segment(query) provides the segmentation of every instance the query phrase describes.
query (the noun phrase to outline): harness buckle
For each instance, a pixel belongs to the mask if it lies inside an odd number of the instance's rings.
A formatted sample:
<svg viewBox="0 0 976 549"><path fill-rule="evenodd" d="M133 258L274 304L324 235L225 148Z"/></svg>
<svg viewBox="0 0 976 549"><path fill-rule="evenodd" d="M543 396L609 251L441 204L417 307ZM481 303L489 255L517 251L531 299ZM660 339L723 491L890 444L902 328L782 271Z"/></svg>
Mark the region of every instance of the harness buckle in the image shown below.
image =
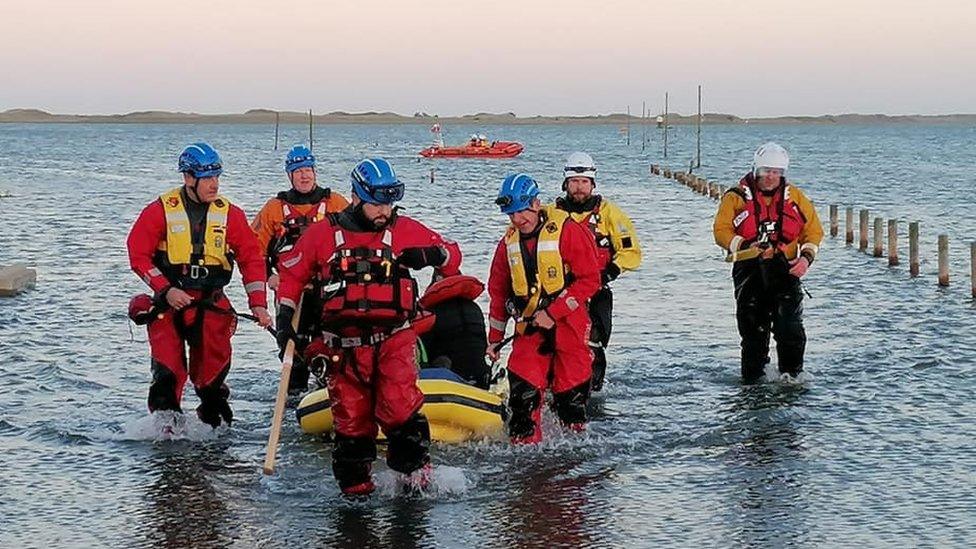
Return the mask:
<svg viewBox="0 0 976 549"><path fill-rule="evenodd" d="M209 270L206 266L196 265L190 265L189 274L189 278L193 280L197 280L209 277Z"/></svg>

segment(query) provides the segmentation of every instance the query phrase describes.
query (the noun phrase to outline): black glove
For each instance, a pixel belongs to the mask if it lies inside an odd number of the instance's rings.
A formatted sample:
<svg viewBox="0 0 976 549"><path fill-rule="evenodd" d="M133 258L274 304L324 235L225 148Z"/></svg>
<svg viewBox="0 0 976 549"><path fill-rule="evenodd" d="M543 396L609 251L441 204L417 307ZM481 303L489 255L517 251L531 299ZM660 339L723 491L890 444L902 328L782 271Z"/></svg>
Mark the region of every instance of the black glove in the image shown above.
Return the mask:
<svg viewBox="0 0 976 549"><path fill-rule="evenodd" d="M283 359L286 347L289 341L297 341L297 335L292 325L292 319L295 313L295 309L287 305L279 305L279 310L276 317L276 338L279 350L279 359Z"/></svg>
<svg viewBox="0 0 976 549"><path fill-rule="evenodd" d="M421 269L428 266L437 267L442 266L445 262L447 258L447 253L441 246L428 246L426 247L417 247L405 248L399 255L398 260L400 264L411 269Z"/></svg>
<svg viewBox="0 0 976 549"><path fill-rule="evenodd" d="M602 271L601 276L602 282L604 285L610 282L615 280L620 274L621 270L615 263L611 262L608 265L605 270Z"/></svg>

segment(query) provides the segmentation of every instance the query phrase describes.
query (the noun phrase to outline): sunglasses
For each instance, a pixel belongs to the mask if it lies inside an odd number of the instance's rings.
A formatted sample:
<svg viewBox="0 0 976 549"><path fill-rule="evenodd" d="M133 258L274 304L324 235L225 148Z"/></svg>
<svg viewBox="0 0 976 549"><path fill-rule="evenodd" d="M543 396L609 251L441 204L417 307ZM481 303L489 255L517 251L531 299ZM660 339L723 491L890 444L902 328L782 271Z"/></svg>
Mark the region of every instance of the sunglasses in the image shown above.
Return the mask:
<svg viewBox="0 0 976 549"><path fill-rule="evenodd" d="M300 156L289 159L288 164L294 164L309 161L314 161L314 156Z"/></svg>
<svg viewBox="0 0 976 549"><path fill-rule="evenodd" d="M595 168L591 167L579 166L574 167L565 167L563 171L568 171L576 173L582 173L590 171L595 171Z"/></svg>

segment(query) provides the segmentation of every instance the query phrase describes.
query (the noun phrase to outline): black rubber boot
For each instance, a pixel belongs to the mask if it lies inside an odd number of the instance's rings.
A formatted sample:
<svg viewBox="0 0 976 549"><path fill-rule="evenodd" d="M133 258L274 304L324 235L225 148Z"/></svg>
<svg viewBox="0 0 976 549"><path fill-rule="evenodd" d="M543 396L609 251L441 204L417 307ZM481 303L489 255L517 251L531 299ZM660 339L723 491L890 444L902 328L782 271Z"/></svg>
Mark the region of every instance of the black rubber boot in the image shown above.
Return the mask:
<svg viewBox="0 0 976 549"><path fill-rule="evenodd" d="M509 398L509 406L511 413L508 426L509 435L513 439L522 439L536 441L541 438L540 426L536 423L540 415L541 394L539 390L528 382L510 371L508 372L510 389Z"/></svg>
<svg viewBox="0 0 976 549"><path fill-rule="evenodd" d="M182 412L176 387L177 381L176 376L164 365L152 359L151 364L151 370L153 378L149 389L148 400L148 407L151 412L166 410L173 410L178 412Z"/></svg>
<svg viewBox="0 0 976 549"><path fill-rule="evenodd" d="M585 425L587 421L586 408L586 404L589 398L590 390L590 382L586 382L567 391L553 394L552 407L556 413L560 421L564 424L571 427Z"/></svg>
<svg viewBox="0 0 976 549"><path fill-rule="evenodd" d="M230 394L229 387L221 381L224 376L221 376L215 383L203 388L197 388L196 393L201 398L201 403L196 410L198 416L201 421L215 428L219 427L222 421L230 426L233 419L233 413L228 401Z"/></svg>
<svg viewBox="0 0 976 549"><path fill-rule="evenodd" d="M367 495L372 492L374 488L371 477L371 464L376 458L376 443L372 437L349 437L336 433L332 462L333 473L343 493L347 495Z"/></svg>
<svg viewBox="0 0 976 549"><path fill-rule="evenodd" d="M430 431L428 420L422 413L416 412L401 426L386 431L388 446L387 463L392 470L405 474L409 474L429 463Z"/></svg>
<svg viewBox="0 0 976 549"><path fill-rule="evenodd" d="M591 346L590 348L594 357L592 365L591 390L595 392L601 391L603 387L607 364L605 350L602 346Z"/></svg>

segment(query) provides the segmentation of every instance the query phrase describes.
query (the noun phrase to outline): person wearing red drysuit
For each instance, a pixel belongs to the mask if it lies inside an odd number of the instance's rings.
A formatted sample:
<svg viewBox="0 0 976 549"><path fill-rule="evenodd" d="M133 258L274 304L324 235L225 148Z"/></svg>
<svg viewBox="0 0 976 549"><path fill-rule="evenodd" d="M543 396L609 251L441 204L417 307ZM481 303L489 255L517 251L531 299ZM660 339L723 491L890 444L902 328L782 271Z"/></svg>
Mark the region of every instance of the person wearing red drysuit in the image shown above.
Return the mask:
<svg viewBox="0 0 976 549"><path fill-rule="evenodd" d="M250 308L261 327L270 326L272 320L267 310L264 259L256 238L242 210L218 194L221 165L219 154L205 143L196 143L186 148L178 160L185 184L164 194L144 208L128 234L127 245L131 269L155 292L156 313L148 324L152 377L148 399L149 411L170 410L180 412L184 384L189 377L201 401L196 411L200 420L216 428L222 421L229 425L234 417L228 401L230 391L225 382L231 363L231 338L236 328L236 315L222 289L230 282L234 263L240 266ZM184 349L187 345L189 349L189 362Z"/></svg>

